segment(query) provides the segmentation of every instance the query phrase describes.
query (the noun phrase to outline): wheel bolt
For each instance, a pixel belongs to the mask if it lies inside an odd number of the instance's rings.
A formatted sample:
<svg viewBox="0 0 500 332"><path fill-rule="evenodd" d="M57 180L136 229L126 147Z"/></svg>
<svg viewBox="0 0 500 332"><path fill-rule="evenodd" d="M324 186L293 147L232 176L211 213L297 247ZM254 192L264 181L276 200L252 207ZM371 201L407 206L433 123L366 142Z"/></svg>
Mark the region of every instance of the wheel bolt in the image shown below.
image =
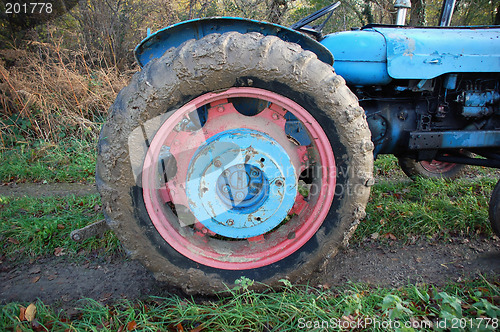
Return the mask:
<svg viewBox="0 0 500 332"><path fill-rule="evenodd" d="M214 166L217 167L221 167L222 164L220 160L219 159L215 159L217 160L214 160Z"/></svg>
<svg viewBox="0 0 500 332"><path fill-rule="evenodd" d="M274 120L278 120L279 119L279 115L277 113L273 113L272 116L272 117Z"/></svg>
<svg viewBox="0 0 500 332"><path fill-rule="evenodd" d="M230 219L228 220L227 221L227 225L229 226L233 226L234 224L234 220Z"/></svg>
<svg viewBox="0 0 500 332"><path fill-rule="evenodd" d="M276 186L281 187L283 186L283 182L280 180L278 180L275 182Z"/></svg>
<svg viewBox="0 0 500 332"><path fill-rule="evenodd" d="M230 189L230 186L228 185L224 185L226 186L223 186L222 190L226 193L228 193Z"/></svg>
<svg viewBox="0 0 500 332"><path fill-rule="evenodd" d="M244 194L241 192L237 192L236 194L236 198L238 201L242 201L244 198Z"/></svg>
<svg viewBox="0 0 500 332"><path fill-rule="evenodd" d="M220 106L219 106L217 110L218 110L219 114L220 113L224 112L224 107Z"/></svg>

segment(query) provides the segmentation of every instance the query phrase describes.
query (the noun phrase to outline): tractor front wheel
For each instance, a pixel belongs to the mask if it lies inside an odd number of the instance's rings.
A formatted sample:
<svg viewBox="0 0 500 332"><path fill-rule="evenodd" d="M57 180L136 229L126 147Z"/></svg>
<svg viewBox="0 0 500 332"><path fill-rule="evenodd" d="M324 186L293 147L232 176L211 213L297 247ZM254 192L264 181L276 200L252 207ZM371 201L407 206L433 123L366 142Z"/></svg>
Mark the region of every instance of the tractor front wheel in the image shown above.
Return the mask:
<svg viewBox="0 0 500 332"><path fill-rule="evenodd" d="M96 179L107 221L131 256L140 260L156 277L191 293L212 293L232 287L236 279L244 277L275 286L284 278L305 282L311 273L320 269L327 259L335 255L340 245L346 242L362 218L372 182L373 146L364 113L342 78L334 74L333 68L319 61L314 54L276 37L234 33L209 35L199 40L191 40L148 63L119 94L100 136Z"/></svg>

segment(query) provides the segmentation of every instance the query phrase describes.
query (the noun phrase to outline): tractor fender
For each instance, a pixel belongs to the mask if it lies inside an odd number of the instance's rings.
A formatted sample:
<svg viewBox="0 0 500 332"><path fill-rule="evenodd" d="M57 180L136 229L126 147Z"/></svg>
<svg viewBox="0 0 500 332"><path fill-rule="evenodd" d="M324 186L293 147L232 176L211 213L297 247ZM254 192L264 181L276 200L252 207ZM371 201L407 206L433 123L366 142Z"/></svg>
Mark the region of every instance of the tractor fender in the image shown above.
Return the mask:
<svg viewBox="0 0 500 332"><path fill-rule="evenodd" d="M276 36L285 41L298 44L305 50L311 51L317 55L318 59L330 65L333 65L333 56L327 48L311 38L292 29L279 25L271 23L241 18L221 17L207 18L195 19L175 24L160 30L150 35L146 38L136 47L134 52L138 64L142 67L146 65L150 60L161 57L168 49L179 46L186 41L192 39L198 40L209 34L216 33L222 34L228 32L235 31L243 34L253 32L257 32L265 36L269 35Z"/></svg>

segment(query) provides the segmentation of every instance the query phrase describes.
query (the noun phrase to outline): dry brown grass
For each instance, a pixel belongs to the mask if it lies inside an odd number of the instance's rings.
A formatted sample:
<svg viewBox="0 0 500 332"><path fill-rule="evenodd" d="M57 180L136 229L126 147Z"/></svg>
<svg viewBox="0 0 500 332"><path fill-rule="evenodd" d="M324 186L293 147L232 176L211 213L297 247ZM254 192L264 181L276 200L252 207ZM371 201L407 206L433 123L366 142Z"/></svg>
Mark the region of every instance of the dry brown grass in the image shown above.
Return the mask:
<svg viewBox="0 0 500 332"><path fill-rule="evenodd" d="M94 66L95 60L99 61L99 55L92 54L92 64L87 53L82 50L76 51L61 48L61 39L50 44L31 41L27 44L25 49L0 50L0 148L5 148L21 140L41 139L57 143L61 138L69 135L84 138L91 138L97 136L99 127L116 95L127 83L134 70L122 72L111 66Z"/></svg>

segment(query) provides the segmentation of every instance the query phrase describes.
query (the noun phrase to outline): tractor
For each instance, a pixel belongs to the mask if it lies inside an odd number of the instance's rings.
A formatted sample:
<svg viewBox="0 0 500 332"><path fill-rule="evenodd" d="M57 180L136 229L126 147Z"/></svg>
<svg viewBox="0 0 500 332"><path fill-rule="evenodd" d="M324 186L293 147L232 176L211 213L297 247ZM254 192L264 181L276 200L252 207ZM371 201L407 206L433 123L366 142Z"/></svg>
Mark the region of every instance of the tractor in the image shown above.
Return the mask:
<svg viewBox="0 0 500 332"><path fill-rule="evenodd" d="M439 27L407 27L404 20L410 2L397 0L398 18L395 25L370 24L358 29L323 35L323 25L340 3L332 4L289 27L249 19L225 17L195 19L173 25L149 35L135 49L136 60L142 68L117 96L99 137L96 182L101 196L106 222L117 235L130 256L142 262L157 278L190 293L212 293L226 290L243 277L256 281L255 287L280 285L282 279L303 282L322 269L349 240L365 213L371 187L374 183L373 160L382 154L394 154L407 175L454 178L465 164L500 168L500 28L495 26L473 27L449 27L455 0L444 0ZM492 193L489 212L493 231L500 234L500 181Z"/></svg>

